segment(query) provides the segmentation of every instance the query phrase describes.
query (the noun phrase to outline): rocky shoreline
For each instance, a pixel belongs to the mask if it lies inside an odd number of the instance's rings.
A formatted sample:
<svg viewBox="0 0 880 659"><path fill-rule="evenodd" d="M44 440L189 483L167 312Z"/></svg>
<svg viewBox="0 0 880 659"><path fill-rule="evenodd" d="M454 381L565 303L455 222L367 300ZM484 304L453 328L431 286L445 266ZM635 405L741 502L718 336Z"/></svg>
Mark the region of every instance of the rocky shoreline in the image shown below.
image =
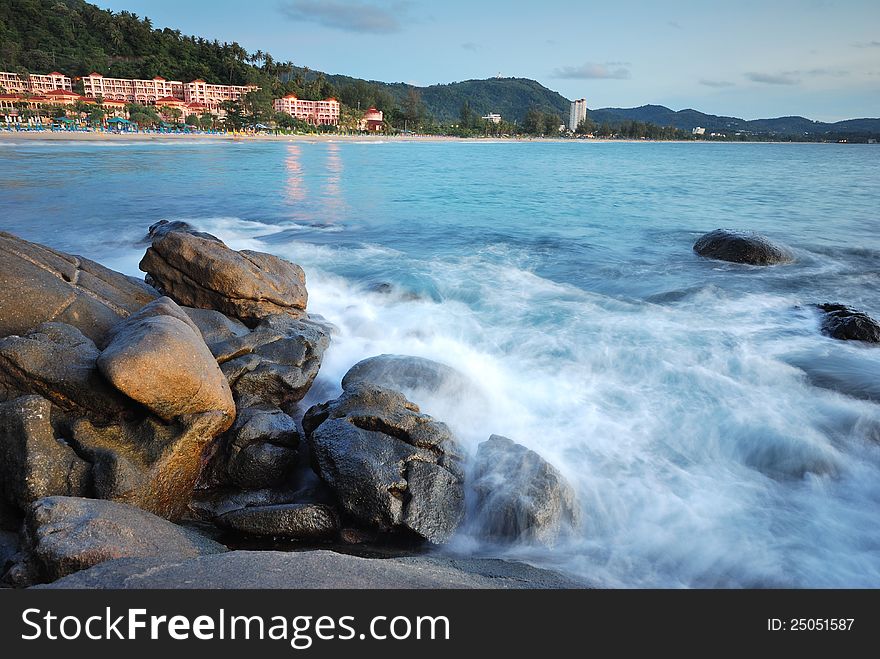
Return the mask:
<svg viewBox="0 0 880 659"><path fill-rule="evenodd" d="M495 542L535 542L550 546L579 524L573 491L558 471L533 452L505 438L493 437L481 451L472 484L462 447L445 424L423 413L408 396L442 387L475 388L463 375L443 364L413 357L380 355L355 365L343 380L339 398L302 409L336 329L322 318L309 313L305 274L299 266L269 254L229 249L223 242L184 223L160 222L149 228L141 282L84 259L0 233L0 496L0 568L5 586L17 587L54 583L59 587L263 587L584 587L582 582L519 563L423 555L449 541L467 517L466 497L476 496L475 515ZM280 543L295 551L275 552Z"/></svg>
<svg viewBox="0 0 880 659"><path fill-rule="evenodd" d="M586 587L582 581L520 563L488 559L456 559L436 553L465 524L493 544L553 547L582 525L582 512L571 484L541 456L508 438L493 435L469 457L447 425L421 411L416 401L433 392L452 391L475 402L483 395L478 385L447 365L416 357L381 354L353 365L340 383L342 394L306 409L304 405L337 329L309 311L306 275L298 265L266 253L232 250L217 238L181 222L162 222L149 227L142 282L86 260L0 232L0 575L6 588L49 584L60 588L273 587L286 588ZM699 238L693 249L702 257L750 268L794 263L796 253L757 234L718 230ZM834 340L880 343L880 326L867 315L838 303L815 305L817 329ZM876 396L853 391L818 373L814 383L849 395Z"/></svg>

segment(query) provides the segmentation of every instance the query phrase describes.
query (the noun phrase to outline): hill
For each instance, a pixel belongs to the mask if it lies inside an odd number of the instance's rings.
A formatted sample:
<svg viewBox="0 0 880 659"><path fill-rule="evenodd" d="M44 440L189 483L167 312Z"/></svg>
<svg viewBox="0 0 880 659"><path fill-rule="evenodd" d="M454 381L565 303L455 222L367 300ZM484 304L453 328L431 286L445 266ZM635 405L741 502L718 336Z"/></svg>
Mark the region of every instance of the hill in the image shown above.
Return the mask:
<svg viewBox="0 0 880 659"><path fill-rule="evenodd" d="M856 133L880 133L880 119L854 119L831 123L820 122L797 116L784 117L768 119L746 120L740 118L707 114L691 109L676 111L661 105L646 105L635 108L604 108L590 111L591 118L598 123L618 124L622 121L636 121L652 123L663 126L670 126L687 131L699 126L711 132L742 132L754 134L797 135L812 135Z"/></svg>

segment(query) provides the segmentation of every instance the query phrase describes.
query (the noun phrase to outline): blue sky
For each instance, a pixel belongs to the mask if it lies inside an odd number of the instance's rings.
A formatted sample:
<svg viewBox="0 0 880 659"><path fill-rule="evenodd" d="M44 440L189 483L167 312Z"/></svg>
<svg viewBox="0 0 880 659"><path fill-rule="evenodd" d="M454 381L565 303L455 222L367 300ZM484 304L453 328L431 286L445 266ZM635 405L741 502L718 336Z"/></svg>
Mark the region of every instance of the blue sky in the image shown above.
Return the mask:
<svg viewBox="0 0 880 659"><path fill-rule="evenodd" d="M586 97L589 107L628 107L651 103L752 119L797 114L828 121L857 117L880 117L880 0L694 0L589 2L562 0L520 1L325 0L92 0L101 7L149 16L157 27L173 27L190 34L238 42L248 49L270 51L275 58L320 70L377 80L410 82L422 85L501 75L534 78L569 98Z"/></svg>

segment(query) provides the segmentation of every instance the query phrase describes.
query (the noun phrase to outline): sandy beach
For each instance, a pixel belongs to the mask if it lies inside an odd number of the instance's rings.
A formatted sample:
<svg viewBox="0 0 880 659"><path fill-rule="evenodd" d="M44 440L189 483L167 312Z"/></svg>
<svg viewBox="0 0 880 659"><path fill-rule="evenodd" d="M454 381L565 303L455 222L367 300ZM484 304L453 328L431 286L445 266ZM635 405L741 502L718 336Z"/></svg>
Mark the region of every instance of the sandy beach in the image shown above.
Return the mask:
<svg viewBox="0 0 880 659"><path fill-rule="evenodd" d="M120 141L136 141L143 142L177 140L234 141L250 142L271 141L292 142L324 142L347 141L361 142L366 141L375 142L398 141L404 142L447 141L458 141L465 138L445 136L424 136L348 135L332 134L310 135L231 134L227 133L215 134L197 133L193 134L179 133L125 133L57 131L11 132L1 131L0 140L71 141L99 142ZM484 138L496 140L499 138Z"/></svg>

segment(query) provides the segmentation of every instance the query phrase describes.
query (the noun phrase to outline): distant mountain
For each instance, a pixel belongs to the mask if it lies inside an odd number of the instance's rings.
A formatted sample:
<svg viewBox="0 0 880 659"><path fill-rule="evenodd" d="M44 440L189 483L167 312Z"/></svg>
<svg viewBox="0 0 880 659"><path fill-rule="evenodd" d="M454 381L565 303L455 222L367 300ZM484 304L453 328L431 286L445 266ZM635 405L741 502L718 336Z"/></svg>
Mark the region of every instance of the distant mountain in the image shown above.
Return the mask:
<svg viewBox="0 0 880 659"><path fill-rule="evenodd" d="M652 123L663 126L670 126L688 131L700 126L711 132L736 132L763 133L783 135L819 135L827 133L880 133L880 119L854 119L831 123L819 122L798 116L751 120L706 114L692 109L676 111L661 105L647 105L634 108L604 108L589 111L590 117L598 123L618 124L622 121L636 121Z"/></svg>

